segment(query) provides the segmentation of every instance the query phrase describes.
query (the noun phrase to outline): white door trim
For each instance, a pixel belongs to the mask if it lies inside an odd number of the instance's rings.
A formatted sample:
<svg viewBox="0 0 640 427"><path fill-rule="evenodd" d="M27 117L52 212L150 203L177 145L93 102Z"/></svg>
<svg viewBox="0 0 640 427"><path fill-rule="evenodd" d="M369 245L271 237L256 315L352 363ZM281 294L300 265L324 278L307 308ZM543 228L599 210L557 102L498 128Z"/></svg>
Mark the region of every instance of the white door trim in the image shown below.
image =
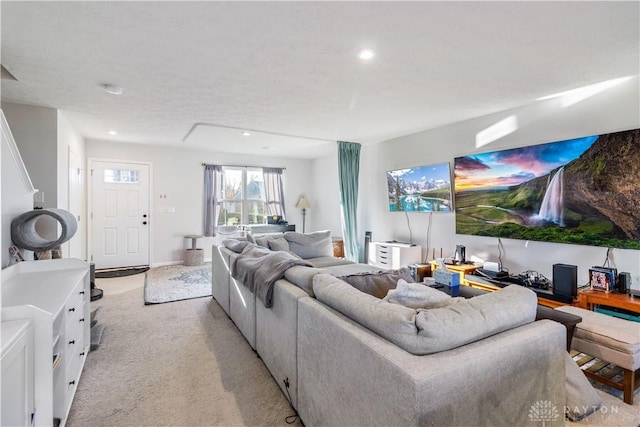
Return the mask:
<svg viewBox="0 0 640 427"><path fill-rule="evenodd" d="M148 264L151 267L153 256L153 232L155 221L155 209L153 205L153 169L152 162L135 160L104 158L99 158L89 157L87 160L88 167L87 168L88 173L85 174L88 184L87 201L88 199L87 208L87 257L89 262L93 262L94 249L93 244L93 221L92 217L93 211L93 180L91 179L93 171L93 166L94 162L100 162L121 163L146 165L149 169L149 220L150 226L148 236L149 257Z"/></svg>

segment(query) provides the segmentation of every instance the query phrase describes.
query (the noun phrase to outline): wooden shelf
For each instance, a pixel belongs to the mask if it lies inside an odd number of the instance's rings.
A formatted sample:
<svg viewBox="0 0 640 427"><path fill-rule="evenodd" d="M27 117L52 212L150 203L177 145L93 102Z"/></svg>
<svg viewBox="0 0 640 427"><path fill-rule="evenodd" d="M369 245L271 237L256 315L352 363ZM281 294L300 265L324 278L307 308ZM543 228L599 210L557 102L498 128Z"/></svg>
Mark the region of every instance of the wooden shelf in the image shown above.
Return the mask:
<svg viewBox="0 0 640 427"><path fill-rule="evenodd" d="M578 297L579 301L577 306L584 309L593 310L595 305L601 305L628 310L634 312L640 313L640 298L634 298L629 295L602 291L590 290L582 290L578 292Z"/></svg>

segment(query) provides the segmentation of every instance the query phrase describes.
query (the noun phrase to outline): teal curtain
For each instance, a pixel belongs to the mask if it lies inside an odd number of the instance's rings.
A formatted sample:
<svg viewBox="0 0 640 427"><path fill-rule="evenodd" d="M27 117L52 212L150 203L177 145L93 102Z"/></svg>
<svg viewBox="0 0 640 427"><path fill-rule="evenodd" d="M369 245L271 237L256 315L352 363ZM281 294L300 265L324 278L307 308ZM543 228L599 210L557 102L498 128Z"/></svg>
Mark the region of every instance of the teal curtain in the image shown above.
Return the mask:
<svg viewBox="0 0 640 427"><path fill-rule="evenodd" d="M359 174L359 165L361 145L356 143L338 141L339 173L339 181L341 201L341 213L345 258L357 262L359 261L359 248L357 236L357 209Z"/></svg>

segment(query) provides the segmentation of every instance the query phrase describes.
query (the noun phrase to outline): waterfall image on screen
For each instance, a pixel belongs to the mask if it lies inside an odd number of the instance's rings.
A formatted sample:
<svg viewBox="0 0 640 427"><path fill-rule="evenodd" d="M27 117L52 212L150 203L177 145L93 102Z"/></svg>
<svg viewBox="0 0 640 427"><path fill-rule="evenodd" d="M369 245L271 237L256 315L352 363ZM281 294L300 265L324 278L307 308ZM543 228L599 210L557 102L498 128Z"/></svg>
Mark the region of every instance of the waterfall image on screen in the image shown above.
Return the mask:
<svg viewBox="0 0 640 427"><path fill-rule="evenodd" d="M597 135L550 143L459 157L454 159L454 177L456 224L456 233L530 240L634 249L640 249L640 129Z"/></svg>
<svg viewBox="0 0 640 427"><path fill-rule="evenodd" d="M389 207L390 212L452 212L452 196L450 166L448 162L447 163L393 170L386 172Z"/></svg>

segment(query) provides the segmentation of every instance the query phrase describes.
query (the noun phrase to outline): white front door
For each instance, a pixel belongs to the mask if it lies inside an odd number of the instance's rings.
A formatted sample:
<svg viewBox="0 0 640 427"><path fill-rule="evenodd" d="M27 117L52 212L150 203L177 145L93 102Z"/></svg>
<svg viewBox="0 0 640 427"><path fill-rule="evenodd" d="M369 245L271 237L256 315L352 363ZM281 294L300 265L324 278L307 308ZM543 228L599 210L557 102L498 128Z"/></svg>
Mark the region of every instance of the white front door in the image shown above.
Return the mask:
<svg viewBox="0 0 640 427"><path fill-rule="evenodd" d="M92 160L91 170L92 194L91 216L92 224L92 259L97 269L149 265L149 164Z"/></svg>

